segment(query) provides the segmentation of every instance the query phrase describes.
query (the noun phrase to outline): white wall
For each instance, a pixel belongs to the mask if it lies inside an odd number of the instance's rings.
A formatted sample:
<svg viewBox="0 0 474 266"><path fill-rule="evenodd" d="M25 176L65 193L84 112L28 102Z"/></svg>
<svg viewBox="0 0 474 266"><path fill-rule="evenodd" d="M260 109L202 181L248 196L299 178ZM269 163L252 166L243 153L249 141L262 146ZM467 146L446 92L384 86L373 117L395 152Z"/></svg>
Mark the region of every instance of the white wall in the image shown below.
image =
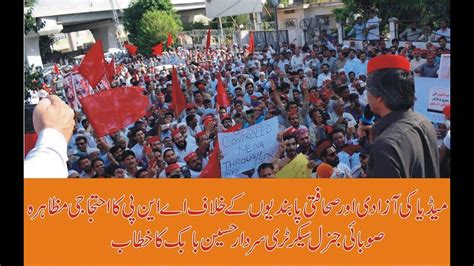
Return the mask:
<svg viewBox="0 0 474 266"><path fill-rule="evenodd" d="M36 67L37 66L43 66L39 48L39 35L29 33L25 39L25 58L29 66L33 65L32 64Z"/></svg>

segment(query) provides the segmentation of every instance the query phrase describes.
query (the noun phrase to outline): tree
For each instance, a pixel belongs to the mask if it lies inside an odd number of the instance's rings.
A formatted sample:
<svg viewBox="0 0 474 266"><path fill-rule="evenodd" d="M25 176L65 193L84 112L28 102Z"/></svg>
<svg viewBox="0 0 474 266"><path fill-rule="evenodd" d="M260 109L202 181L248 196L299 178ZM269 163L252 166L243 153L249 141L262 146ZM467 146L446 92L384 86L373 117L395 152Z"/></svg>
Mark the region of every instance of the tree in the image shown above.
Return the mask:
<svg viewBox="0 0 474 266"><path fill-rule="evenodd" d="M29 91L35 90L39 91L41 89L41 85L43 81L43 76L42 72L33 70L33 66L28 66L25 62L25 71L24 69L25 74L24 87L25 96L29 95Z"/></svg>
<svg viewBox="0 0 474 266"><path fill-rule="evenodd" d="M37 25L35 18L33 18L32 13L33 7L36 3L36 0L26 0L25 3L25 7L29 7L27 11L24 15L24 26L25 26L24 30L25 35L29 33L31 31L33 31L37 33L37 32L46 25L43 21L41 24Z"/></svg>
<svg viewBox="0 0 474 266"><path fill-rule="evenodd" d="M450 0L342 0L344 7L333 10L333 14L335 15L337 20L344 23L347 18L351 17L355 14L359 14L363 16L364 20L367 20L371 12L375 12L382 21L383 26L387 24L389 18L394 17L398 19L402 24L406 25L417 18L418 25L424 25L428 23L437 23L442 19L449 19L450 15ZM382 25L379 29L383 29Z"/></svg>
<svg viewBox="0 0 474 266"><path fill-rule="evenodd" d="M179 21L179 25L181 25L179 18L175 11L173 6L169 0L140 0L131 2L130 6L124 11L124 17L123 17L125 29L129 32L129 39L132 43L136 44L139 36L140 28L140 22L145 13L152 11L164 11L173 16L175 20Z"/></svg>
<svg viewBox="0 0 474 266"><path fill-rule="evenodd" d="M164 11L155 11L147 11L139 22L138 34L135 40L134 44L138 46L141 53L147 55L151 54L151 48L160 42L163 42L167 40L168 32L172 34L175 43L178 32L182 30L180 21L175 18L175 16Z"/></svg>

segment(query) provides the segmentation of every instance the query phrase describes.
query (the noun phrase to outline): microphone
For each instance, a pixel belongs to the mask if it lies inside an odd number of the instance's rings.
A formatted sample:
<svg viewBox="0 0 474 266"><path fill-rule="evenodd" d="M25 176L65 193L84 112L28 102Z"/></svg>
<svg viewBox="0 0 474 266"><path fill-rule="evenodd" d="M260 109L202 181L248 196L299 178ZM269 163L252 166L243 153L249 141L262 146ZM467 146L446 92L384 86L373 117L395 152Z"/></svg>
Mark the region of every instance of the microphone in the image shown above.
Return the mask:
<svg viewBox="0 0 474 266"><path fill-rule="evenodd" d="M369 126L374 124L375 115L372 111L369 104L367 104L364 110L364 112L361 118L362 125Z"/></svg>

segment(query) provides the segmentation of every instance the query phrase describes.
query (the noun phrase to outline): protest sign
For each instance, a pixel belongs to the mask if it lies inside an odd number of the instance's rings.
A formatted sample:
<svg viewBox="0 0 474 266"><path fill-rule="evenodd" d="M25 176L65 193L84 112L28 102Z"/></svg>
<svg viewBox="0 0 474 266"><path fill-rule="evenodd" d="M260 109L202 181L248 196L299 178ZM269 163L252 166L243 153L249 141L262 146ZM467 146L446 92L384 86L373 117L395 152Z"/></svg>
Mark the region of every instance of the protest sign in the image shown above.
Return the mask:
<svg viewBox="0 0 474 266"><path fill-rule="evenodd" d="M235 132L218 134L219 141L219 145L224 157L221 161L221 169L222 177L231 177L248 170L256 168L262 163L266 162L270 162L276 152L277 152L279 144L276 140L278 131L278 121L276 117L255 125Z"/></svg>
<svg viewBox="0 0 474 266"><path fill-rule="evenodd" d="M438 78L443 79L450 79L450 54L442 54L441 56L439 69L439 73Z"/></svg>
<svg viewBox="0 0 474 266"><path fill-rule="evenodd" d="M275 175L275 177L280 178L309 178L311 174L311 170L307 166L309 161L308 160L305 156L304 154L300 153L292 160L278 172Z"/></svg>
<svg viewBox="0 0 474 266"><path fill-rule="evenodd" d="M419 77L415 77L415 93L416 99L414 109L416 112L420 113L428 118L431 122L440 123L444 123L445 120L442 111L445 105L450 104L450 80L448 79L427 78Z"/></svg>

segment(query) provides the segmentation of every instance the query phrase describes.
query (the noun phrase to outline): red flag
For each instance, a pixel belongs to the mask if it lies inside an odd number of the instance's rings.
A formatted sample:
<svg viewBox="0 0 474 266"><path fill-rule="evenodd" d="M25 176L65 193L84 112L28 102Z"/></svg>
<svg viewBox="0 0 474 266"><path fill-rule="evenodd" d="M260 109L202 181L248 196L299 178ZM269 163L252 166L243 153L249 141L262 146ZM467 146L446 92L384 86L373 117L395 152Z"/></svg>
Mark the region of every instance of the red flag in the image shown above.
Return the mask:
<svg viewBox="0 0 474 266"><path fill-rule="evenodd" d="M115 74L115 62L113 58L110 63L106 65L107 75L108 81L111 82L113 81Z"/></svg>
<svg viewBox="0 0 474 266"><path fill-rule="evenodd" d="M138 49L139 48L133 45L128 44L124 44L124 45L129 53L130 54L133 56L135 56L137 52Z"/></svg>
<svg viewBox="0 0 474 266"><path fill-rule="evenodd" d="M58 67L57 64L54 64L54 71L56 74L60 74L58 73L60 72Z"/></svg>
<svg viewBox="0 0 474 266"><path fill-rule="evenodd" d="M83 109L86 115L98 137L101 137L116 132L124 127L133 123L144 116L146 114L149 104L149 100L143 93L143 88L133 86L135 87L121 87L108 90L104 90L86 97L80 99Z"/></svg>
<svg viewBox="0 0 474 266"><path fill-rule="evenodd" d="M169 47L172 45L173 41L171 33L168 33L168 37L166 46Z"/></svg>
<svg viewBox="0 0 474 266"><path fill-rule="evenodd" d="M211 32L209 27L207 34L206 46L205 48L207 52L209 48L210 48L211 40Z"/></svg>
<svg viewBox="0 0 474 266"><path fill-rule="evenodd" d="M241 129L242 128L242 124L240 123L237 124L231 127L230 128L225 130L225 133L228 133L237 131Z"/></svg>
<svg viewBox="0 0 474 266"><path fill-rule="evenodd" d="M174 66L173 65L172 74L172 87L173 85L172 94L172 103L171 105L173 108L177 117L185 110L186 106L186 99L181 89L180 83L178 79L177 72Z"/></svg>
<svg viewBox="0 0 474 266"><path fill-rule="evenodd" d="M222 81L221 76L219 73L216 78L217 78L218 81L217 86L217 94L216 101L219 106L222 106L227 107L231 105L230 101L227 94Z"/></svg>
<svg viewBox="0 0 474 266"><path fill-rule="evenodd" d="M153 47L152 50L153 50L152 54L156 56L161 56L163 51L162 43L159 43L159 44Z"/></svg>
<svg viewBox="0 0 474 266"><path fill-rule="evenodd" d="M219 150L218 139L216 139L214 143L214 149L212 153L210 154L208 163L201 172L201 173L198 178L222 178L221 173L221 169L220 162L217 157L218 157Z"/></svg>
<svg viewBox="0 0 474 266"><path fill-rule="evenodd" d="M314 104L318 104L319 103L323 101L317 97L314 93L309 93L309 101Z"/></svg>
<svg viewBox="0 0 474 266"><path fill-rule="evenodd" d="M254 37L253 32L250 32L249 41L249 46L248 48L249 54L253 54L254 52Z"/></svg>
<svg viewBox="0 0 474 266"><path fill-rule="evenodd" d="M104 76L106 72L106 64L102 47L102 43L99 39L90 49L82 61L79 67L79 73L88 81L92 88L96 87L97 85Z"/></svg>
<svg viewBox="0 0 474 266"><path fill-rule="evenodd" d="M35 147L38 136L35 132L29 133L25 132L24 137L24 155L26 156L30 150L31 150Z"/></svg>

